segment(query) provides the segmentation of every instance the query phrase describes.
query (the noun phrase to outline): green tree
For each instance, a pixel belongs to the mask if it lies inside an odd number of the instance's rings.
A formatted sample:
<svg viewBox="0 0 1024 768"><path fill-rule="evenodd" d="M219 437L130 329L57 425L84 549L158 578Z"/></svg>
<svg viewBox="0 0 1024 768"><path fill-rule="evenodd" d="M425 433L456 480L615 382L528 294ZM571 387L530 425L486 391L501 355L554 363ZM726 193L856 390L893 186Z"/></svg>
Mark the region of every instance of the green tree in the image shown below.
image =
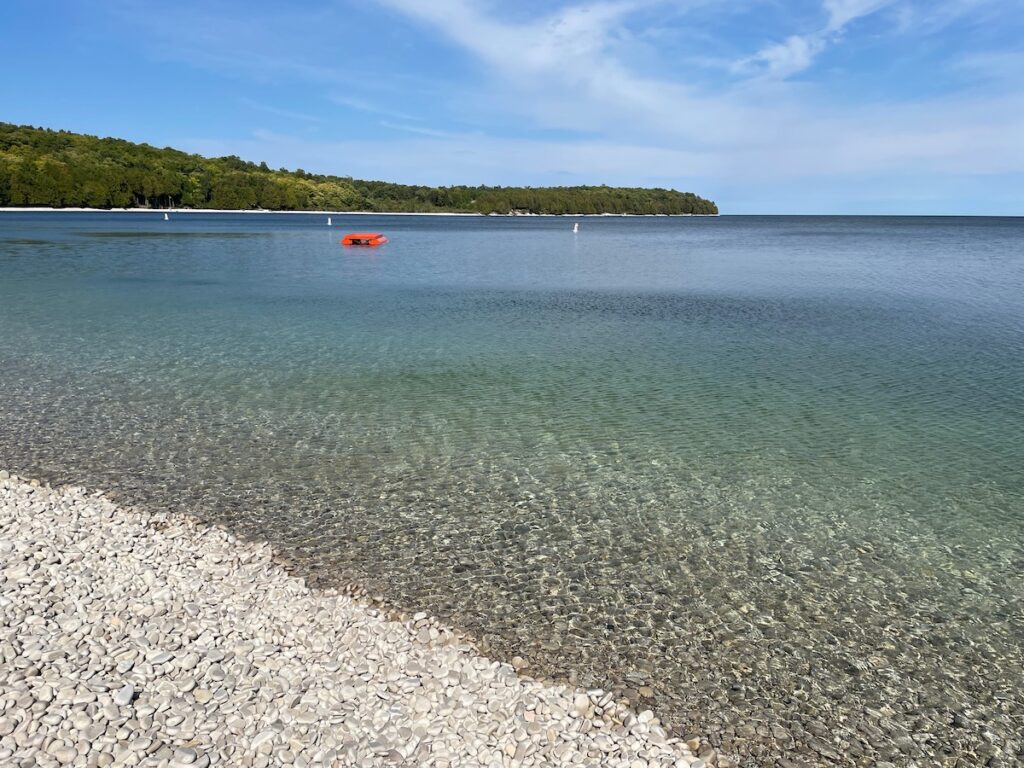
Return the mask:
<svg viewBox="0 0 1024 768"><path fill-rule="evenodd" d="M276 210L472 211L483 213L505 213L512 210L551 214L613 213L718 213L715 203L691 193L665 189L615 188L606 186L530 188L500 187L427 187L309 173L304 170L272 170L264 161L258 164L233 156L211 158L120 140L0 123L0 205L19 206L36 205L110 207L212 207L241 210L258 207Z"/></svg>

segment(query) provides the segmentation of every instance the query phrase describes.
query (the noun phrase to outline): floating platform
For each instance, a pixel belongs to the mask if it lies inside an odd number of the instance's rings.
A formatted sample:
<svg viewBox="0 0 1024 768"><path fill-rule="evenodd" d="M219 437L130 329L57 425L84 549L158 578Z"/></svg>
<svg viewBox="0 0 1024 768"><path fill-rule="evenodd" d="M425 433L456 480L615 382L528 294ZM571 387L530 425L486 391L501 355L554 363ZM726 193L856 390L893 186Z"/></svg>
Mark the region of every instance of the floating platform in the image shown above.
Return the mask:
<svg viewBox="0 0 1024 768"><path fill-rule="evenodd" d="M347 246L377 246L382 245L388 242L388 238L383 234L379 233L351 233L344 236L340 241L341 244Z"/></svg>

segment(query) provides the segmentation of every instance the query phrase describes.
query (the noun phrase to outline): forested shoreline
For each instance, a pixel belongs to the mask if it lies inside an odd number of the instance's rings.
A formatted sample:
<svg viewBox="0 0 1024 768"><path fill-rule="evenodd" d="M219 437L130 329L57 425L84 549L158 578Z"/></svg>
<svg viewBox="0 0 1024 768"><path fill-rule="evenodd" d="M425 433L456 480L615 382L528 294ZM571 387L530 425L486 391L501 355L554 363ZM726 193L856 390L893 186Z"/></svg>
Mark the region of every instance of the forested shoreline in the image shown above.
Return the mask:
<svg viewBox="0 0 1024 768"><path fill-rule="evenodd" d="M718 214L717 205L692 193L658 188L630 188L599 186L554 187L418 186L277 169L231 156L214 158L112 138L106 138L0 122L0 207L169 208L208 208L228 210L430 212L569 214Z"/></svg>

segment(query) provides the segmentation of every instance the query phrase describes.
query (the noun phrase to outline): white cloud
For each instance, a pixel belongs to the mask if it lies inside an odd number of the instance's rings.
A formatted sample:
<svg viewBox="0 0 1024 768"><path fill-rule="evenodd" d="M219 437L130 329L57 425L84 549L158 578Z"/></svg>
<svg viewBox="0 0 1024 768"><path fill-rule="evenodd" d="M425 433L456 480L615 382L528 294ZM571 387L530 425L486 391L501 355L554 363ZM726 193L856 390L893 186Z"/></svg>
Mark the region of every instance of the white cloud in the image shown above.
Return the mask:
<svg viewBox="0 0 1024 768"><path fill-rule="evenodd" d="M734 125L743 121L743 110L726 100L702 95L682 83L636 76L615 55L616 34L623 18L642 4L638 3L596 3L568 7L527 23L506 22L483 12L480 5L461 0L438 0L429 4L411 0L381 0L384 4L402 11L432 27L484 62L500 81L500 88L488 88L490 95L474 95L480 110L512 110L528 117L536 127L559 128L587 133L620 132L625 125L646 134L675 135L692 125L696 133L702 124ZM688 120L679 121L680 112L688 115Z"/></svg>
<svg viewBox="0 0 1024 768"><path fill-rule="evenodd" d="M824 0L823 9L827 16L827 22L823 28L808 34L790 36L784 43L772 43L751 56L740 60L733 66L735 72L756 76L783 79L808 69L819 55L831 44L840 40L846 27L854 21L875 13L893 4L893 0Z"/></svg>
<svg viewBox="0 0 1024 768"><path fill-rule="evenodd" d="M962 56L953 62L954 70L983 82L998 83L1018 84L1024 69L1024 50L996 50Z"/></svg>
<svg viewBox="0 0 1024 768"><path fill-rule="evenodd" d="M294 121L300 121L312 123L323 123L322 118L302 112L284 109L270 105L262 103L252 99L243 97L239 99L239 103L247 107L263 112Z"/></svg>
<svg viewBox="0 0 1024 768"><path fill-rule="evenodd" d="M872 14L893 3L893 0L824 0L824 9L828 15L828 21L825 32L839 32L850 23L862 17Z"/></svg>
<svg viewBox="0 0 1024 768"><path fill-rule="evenodd" d="M541 71L568 63L589 61L607 47L615 23L638 7L639 3L621 2L601 2L564 8L544 18L526 23L502 22L482 12L479 4L461 0L435 0L425 3L415 0L381 0L384 4L434 25L457 42L492 64L506 71Z"/></svg>
<svg viewBox="0 0 1024 768"><path fill-rule="evenodd" d="M815 59L826 47L826 39L822 34L813 35L792 35L782 43L771 44L752 56L741 60L735 64L732 71L754 75L766 75L773 78L783 79L809 68Z"/></svg>
<svg viewBox="0 0 1024 768"><path fill-rule="evenodd" d="M379 124L382 128L425 136L444 138L462 138L463 135L453 132L434 129L416 125L412 125L385 120L381 120Z"/></svg>
<svg viewBox="0 0 1024 768"><path fill-rule="evenodd" d="M353 110L404 120L415 120L415 117L406 113L387 107L382 107L369 100L349 95L332 94L328 96L329 100L338 105Z"/></svg>

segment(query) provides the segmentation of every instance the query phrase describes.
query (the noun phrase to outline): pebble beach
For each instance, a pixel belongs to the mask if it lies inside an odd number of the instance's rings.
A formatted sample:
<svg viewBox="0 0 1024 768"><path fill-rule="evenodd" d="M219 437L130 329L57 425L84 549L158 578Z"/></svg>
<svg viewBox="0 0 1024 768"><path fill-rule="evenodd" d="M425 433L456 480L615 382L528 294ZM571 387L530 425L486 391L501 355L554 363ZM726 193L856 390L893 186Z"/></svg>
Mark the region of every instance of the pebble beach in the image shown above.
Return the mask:
<svg viewBox="0 0 1024 768"><path fill-rule="evenodd" d="M483 657L468 639L422 614L390 616L357 597L335 591L316 591L275 563L270 546L240 540L220 528L201 525L186 515L157 513L115 505L101 493L69 486L54 490L0 471L0 764L7 766L349 766L545 766L566 765L695 768L736 765L694 739L673 738L650 710L636 712L603 690L582 690L532 679L522 668Z"/></svg>

